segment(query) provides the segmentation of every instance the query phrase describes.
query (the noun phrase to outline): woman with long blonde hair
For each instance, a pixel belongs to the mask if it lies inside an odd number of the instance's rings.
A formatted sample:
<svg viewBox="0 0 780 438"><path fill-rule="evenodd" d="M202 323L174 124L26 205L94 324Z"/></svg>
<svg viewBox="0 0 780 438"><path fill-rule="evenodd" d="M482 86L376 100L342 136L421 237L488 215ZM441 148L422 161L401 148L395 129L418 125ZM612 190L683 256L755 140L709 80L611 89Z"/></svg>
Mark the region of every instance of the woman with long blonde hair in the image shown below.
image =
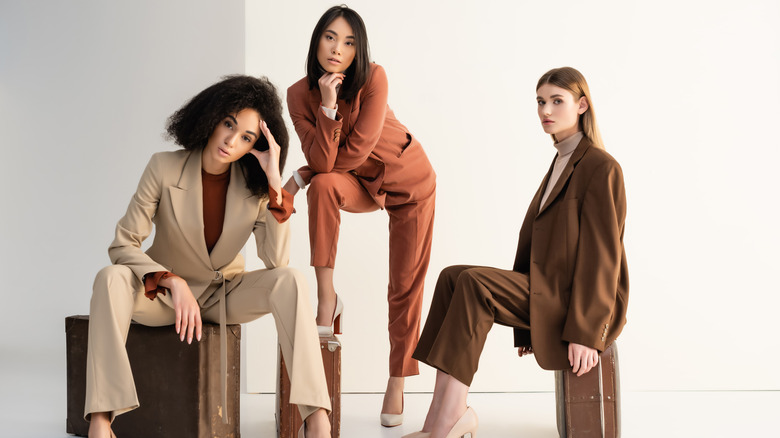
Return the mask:
<svg viewBox="0 0 780 438"><path fill-rule="evenodd" d="M552 370L570 369L578 375L586 374L598 363L600 351L604 351L620 333L625 323L628 297L628 275L623 239L626 210L625 190L620 165L603 148L587 83L580 72L569 66L548 71L539 80L536 86L538 113L543 130L552 136L557 154L531 203L521 229L513 270L462 265L445 268L440 274L425 327L413 357L437 369L433 398L422 430L404 438L453 438L477 434L477 416L466 400L487 334L494 323L515 327L515 342L520 357L533 352L541 368Z"/></svg>

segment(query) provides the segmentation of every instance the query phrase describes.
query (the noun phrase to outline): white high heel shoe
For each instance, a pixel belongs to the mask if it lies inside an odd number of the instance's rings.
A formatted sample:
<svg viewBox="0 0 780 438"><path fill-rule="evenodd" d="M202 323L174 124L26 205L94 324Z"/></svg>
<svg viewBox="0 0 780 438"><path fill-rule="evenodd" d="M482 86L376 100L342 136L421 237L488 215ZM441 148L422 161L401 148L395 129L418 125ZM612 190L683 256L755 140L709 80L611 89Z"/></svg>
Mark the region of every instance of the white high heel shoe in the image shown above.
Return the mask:
<svg viewBox="0 0 780 438"><path fill-rule="evenodd" d="M318 333L320 337L329 337L335 334L342 334L342 328L343 302L337 294L337 301L333 316L332 323L330 326L317 326Z"/></svg>
<svg viewBox="0 0 780 438"><path fill-rule="evenodd" d="M402 438L429 438L432 434L429 432L418 431L403 436Z"/></svg>
<svg viewBox="0 0 780 438"><path fill-rule="evenodd" d="M464 438L468 436L470 438L476 438L476 434L478 426L478 418L474 410L469 406L466 411L460 419L455 424L445 437L448 438Z"/></svg>
<svg viewBox="0 0 780 438"><path fill-rule="evenodd" d="M401 425L404 417L403 413L399 414L394 414L380 413L380 422L382 426L387 427L393 427Z"/></svg>
<svg viewBox="0 0 780 438"><path fill-rule="evenodd" d="M403 397L402 400L402 413L398 414L380 413L380 424L385 427L395 427L401 425L403 422L404 417L403 410Z"/></svg>

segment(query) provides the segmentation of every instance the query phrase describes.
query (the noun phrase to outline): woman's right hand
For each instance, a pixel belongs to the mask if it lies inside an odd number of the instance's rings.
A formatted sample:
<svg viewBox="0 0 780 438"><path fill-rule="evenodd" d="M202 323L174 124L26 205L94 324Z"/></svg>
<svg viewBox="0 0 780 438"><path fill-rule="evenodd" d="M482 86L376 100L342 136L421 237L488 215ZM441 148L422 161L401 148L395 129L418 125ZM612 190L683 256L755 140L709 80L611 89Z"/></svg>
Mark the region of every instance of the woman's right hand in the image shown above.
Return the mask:
<svg viewBox="0 0 780 438"><path fill-rule="evenodd" d="M338 90L346 76L342 73L331 73L329 72L322 75L318 82L321 94L322 101L322 105L327 108L335 109L338 97Z"/></svg>
<svg viewBox="0 0 780 438"><path fill-rule="evenodd" d="M159 284L170 289L175 312L175 325L176 333L180 335L180 341L184 341L186 333L187 343L191 343L194 335L199 342L201 340L202 332L202 325L201 314L199 305L186 281L180 277L176 276L172 276L160 281Z"/></svg>

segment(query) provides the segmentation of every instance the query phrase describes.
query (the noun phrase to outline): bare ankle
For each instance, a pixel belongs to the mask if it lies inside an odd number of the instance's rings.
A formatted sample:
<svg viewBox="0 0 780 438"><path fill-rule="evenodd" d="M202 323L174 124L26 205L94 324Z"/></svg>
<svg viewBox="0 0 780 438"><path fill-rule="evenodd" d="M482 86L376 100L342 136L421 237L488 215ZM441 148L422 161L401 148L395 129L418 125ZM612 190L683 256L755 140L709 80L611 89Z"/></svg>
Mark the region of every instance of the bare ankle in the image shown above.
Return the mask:
<svg viewBox="0 0 780 438"><path fill-rule="evenodd" d="M321 437L330 437L331 428L330 427L330 422L324 409L319 409L310 415L306 420L306 438Z"/></svg>
<svg viewBox="0 0 780 438"><path fill-rule="evenodd" d="M88 434L88 438L109 438L111 434L110 426L111 427L110 417L108 412L90 413L90 422Z"/></svg>
<svg viewBox="0 0 780 438"><path fill-rule="evenodd" d="M391 377L388 380L386 391L384 396L382 412L390 414L399 414L403 413L403 399L404 383L405 381L403 377Z"/></svg>

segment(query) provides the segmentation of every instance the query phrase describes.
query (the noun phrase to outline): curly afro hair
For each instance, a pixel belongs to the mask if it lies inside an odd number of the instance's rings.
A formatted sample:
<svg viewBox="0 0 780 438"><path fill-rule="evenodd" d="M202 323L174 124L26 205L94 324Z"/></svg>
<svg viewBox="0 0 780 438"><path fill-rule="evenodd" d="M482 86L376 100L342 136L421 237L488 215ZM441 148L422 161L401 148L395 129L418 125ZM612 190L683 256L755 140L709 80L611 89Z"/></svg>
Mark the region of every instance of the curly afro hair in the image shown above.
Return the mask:
<svg viewBox="0 0 780 438"><path fill-rule="evenodd" d="M289 137L282 115L282 104L275 86L265 77L258 78L242 75L230 75L202 91L186 103L169 118L166 126L167 138L173 141L187 150L200 150L204 149L213 130L226 116L237 113L244 109L255 109L265 122L281 149L279 166L280 172L283 170L289 148ZM237 160L244 174L248 189L255 195L263 197L268 195L268 179L254 156L248 154ZM262 135L254 144L254 150L268 150L267 141Z"/></svg>

